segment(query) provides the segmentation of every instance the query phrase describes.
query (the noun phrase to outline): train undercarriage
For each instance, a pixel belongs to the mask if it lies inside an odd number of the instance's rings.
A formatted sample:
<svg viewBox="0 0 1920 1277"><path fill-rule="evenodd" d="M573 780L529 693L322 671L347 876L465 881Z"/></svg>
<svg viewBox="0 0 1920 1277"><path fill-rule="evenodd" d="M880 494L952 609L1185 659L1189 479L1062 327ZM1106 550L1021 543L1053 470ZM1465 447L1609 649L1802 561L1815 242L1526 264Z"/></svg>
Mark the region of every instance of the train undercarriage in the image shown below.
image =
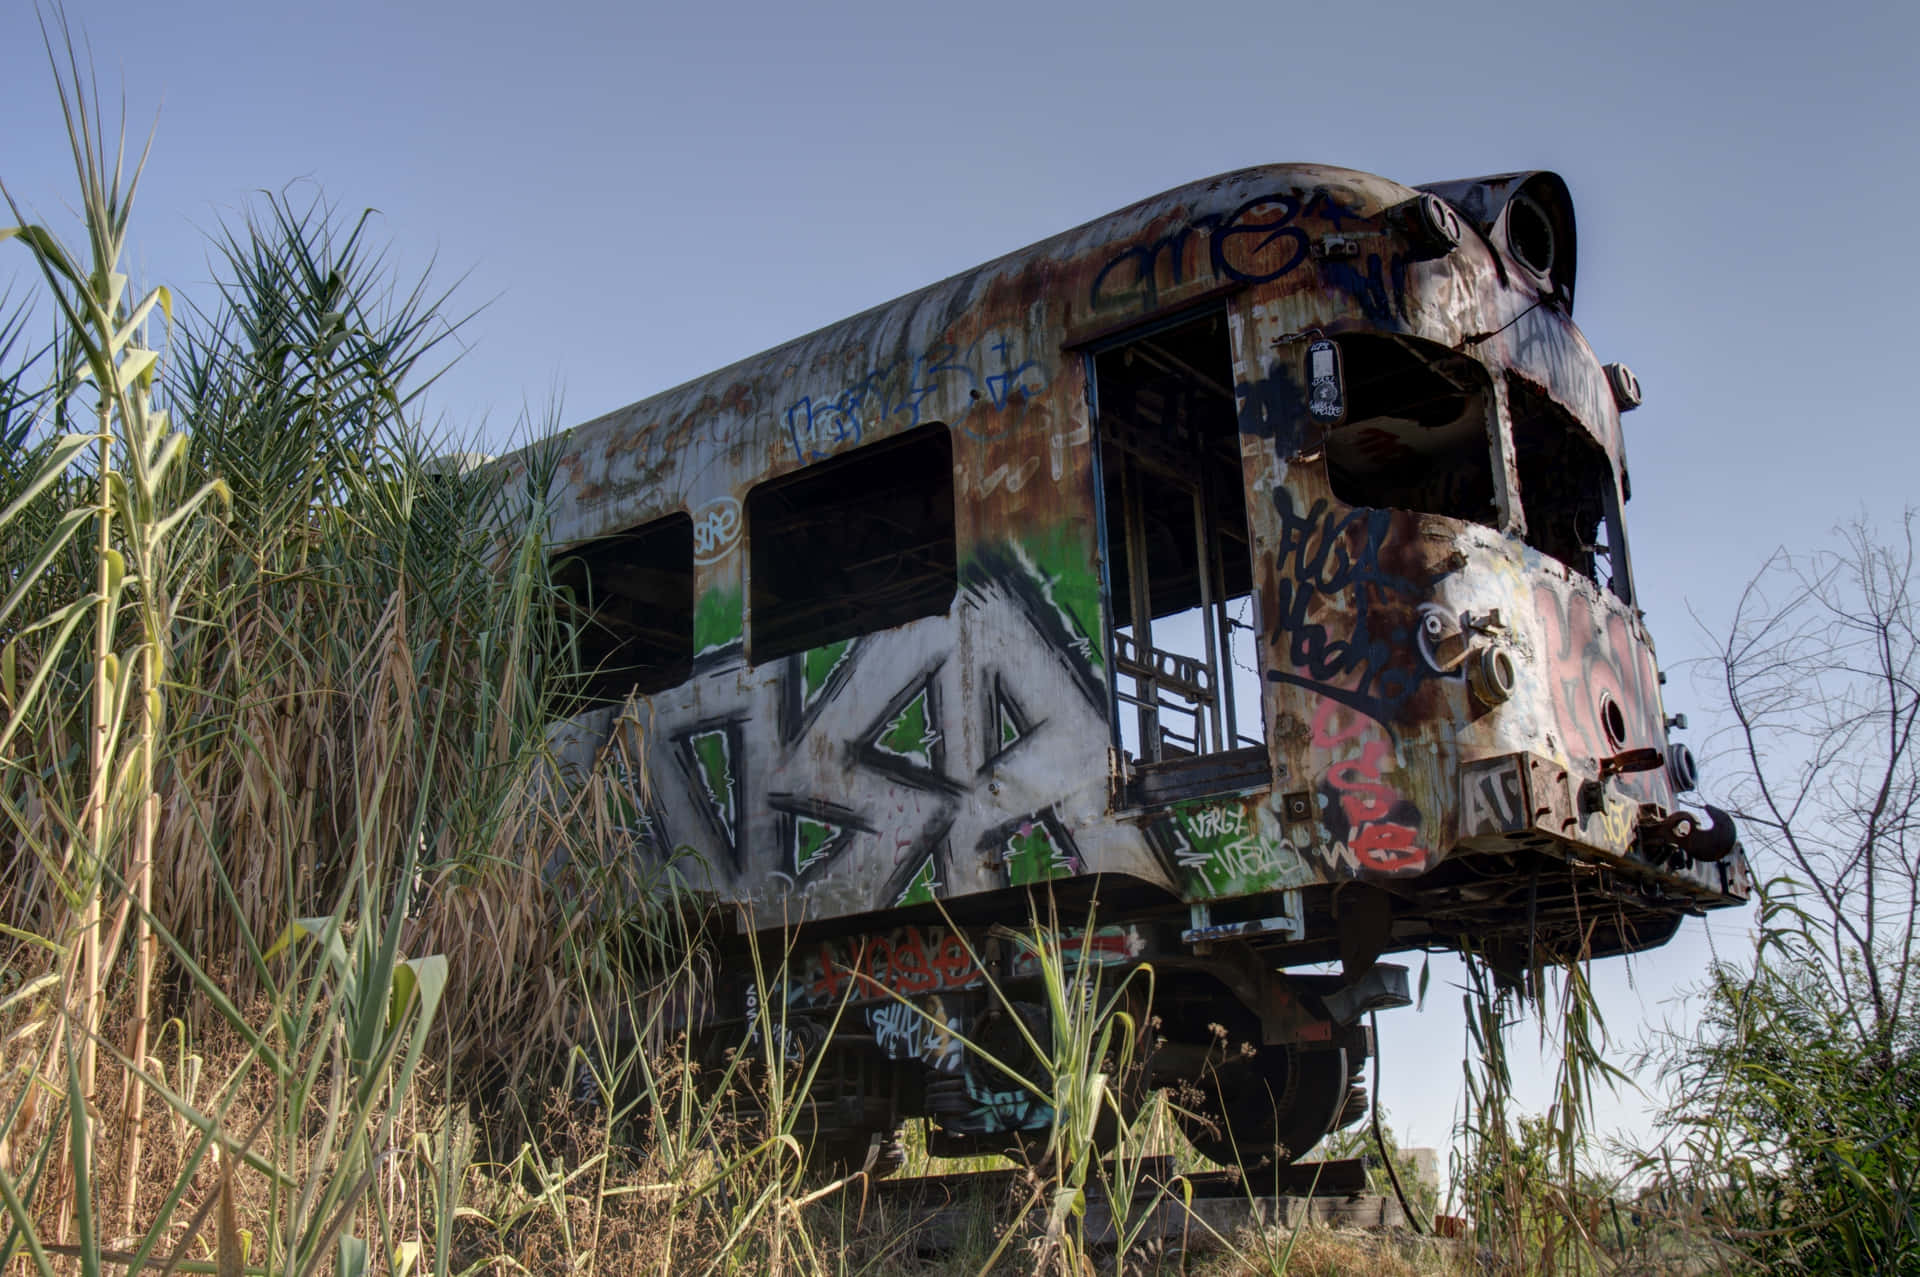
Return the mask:
<svg viewBox="0 0 1920 1277"><path fill-rule="evenodd" d="M1335 1019L1319 994L1343 983L1334 976L1286 977L1263 967L1250 945L1230 941L1205 958L1177 953L1177 930L1164 925L1113 925L974 932L908 926L852 944L821 942L822 949L852 958L840 979L804 956L787 967L786 1010L712 1025L709 1043L748 1041L750 1059L777 1052L787 1080L810 1079L794 1125L811 1166L827 1171L892 1170L904 1121L927 1119L929 1153L952 1158L1002 1152L1024 1161L1044 1157L1063 1095L1088 1095L1081 1069L1103 1073L1105 1097L1082 1127L1103 1151L1154 1090L1167 1090L1178 1122L1198 1152L1226 1166L1289 1162L1368 1112L1362 1073L1373 1047L1363 1011L1408 1003L1406 969L1382 964L1370 973L1371 1000L1346 1005L1347 1022Z"/></svg>
<svg viewBox="0 0 1920 1277"><path fill-rule="evenodd" d="M1365 1069L1374 1052L1371 1015L1411 1004L1409 970L1380 957L1412 949L1476 953L1500 981L1517 984L1547 965L1655 948L1702 905L1678 897L1653 873L1596 864L1544 839L1491 851L1464 849L1419 879L1333 884L1214 905L1207 930L1195 929L1196 911L1137 880L1088 878L1056 883L1048 894L1020 891L897 911L884 929L822 925L734 938L723 945L722 971L768 973L720 994L738 1013L707 1022L700 1035L715 1059L745 1042L749 1059L778 1060L788 1085L809 1077L794 1127L814 1168L884 1174L899 1165L904 1122L924 1118L933 1155L1043 1157L1070 1069L1104 1071L1112 1110L1091 1127L1095 1143L1112 1140L1115 1113L1133 1114L1152 1092L1166 1090L1175 1118L1198 1153L1227 1167L1288 1163L1369 1113ZM1109 1018L1114 1023L1098 1061L1089 1046ZM1262 926L1287 909L1298 923L1292 931Z"/></svg>

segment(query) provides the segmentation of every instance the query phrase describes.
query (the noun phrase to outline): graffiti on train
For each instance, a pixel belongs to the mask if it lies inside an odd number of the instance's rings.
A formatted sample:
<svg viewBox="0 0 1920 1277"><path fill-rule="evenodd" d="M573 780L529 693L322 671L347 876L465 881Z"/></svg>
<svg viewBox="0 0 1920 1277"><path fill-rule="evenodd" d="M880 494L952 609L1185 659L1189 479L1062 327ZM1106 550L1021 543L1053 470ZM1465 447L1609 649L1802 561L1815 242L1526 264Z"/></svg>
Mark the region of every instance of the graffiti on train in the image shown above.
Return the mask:
<svg viewBox="0 0 1920 1277"><path fill-rule="evenodd" d="M1226 214L1205 214L1185 220L1173 230L1147 242L1132 245L1106 262L1092 281L1089 301L1094 310L1123 308L1150 309L1158 304L1160 293L1204 277L1244 284L1268 283L1289 274L1308 260L1311 243L1304 221L1317 221L1336 230L1365 219L1346 193L1322 186L1310 192L1280 191L1253 197Z"/></svg>
<svg viewBox="0 0 1920 1277"><path fill-rule="evenodd" d="M1149 834L1177 867L1184 892L1195 898L1221 898L1296 887L1315 880L1316 876L1294 843L1281 834L1272 805L1260 798L1197 799L1179 803L1149 827Z"/></svg>
<svg viewBox="0 0 1920 1277"><path fill-rule="evenodd" d="M1556 716L1567 751L1586 762L1608 757L1627 749L1658 744L1664 739L1656 672L1650 650L1631 635L1626 617L1597 604L1579 587L1554 587L1542 584L1534 588L1534 607L1541 624L1542 653ZM1617 792L1640 801L1670 803L1673 797L1663 769L1618 774L1610 783ZM1608 732L1605 707L1617 706L1622 732L1617 740Z"/></svg>
<svg viewBox="0 0 1920 1277"><path fill-rule="evenodd" d="M960 1016L948 1013L942 999L936 996L919 1001L890 1001L867 1008L865 1017L878 1049L890 1059L901 1060L916 1059L944 1073L958 1070L964 1063L964 1022Z"/></svg>
<svg viewBox="0 0 1920 1277"><path fill-rule="evenodd" d="M1318 788L1322 822L1333 841L1335 858L1353 868L1374 873L1419 873L1426 868L1433 852L1421 843L1422 816L1419 807L1390 783L1390 774L1398 771L1392 743L1383 725L1334 700L1322 699L1313 724L1313 747L1338 759L1326 768Z"/></svg>
<svg viewBox="0 0 1920 1277"><path fill-rule="evenodd" d="M665 742L672 767L655 766L647 821L656 845L688 847L712 875L738 882L760 881L780 896L822 891L837 904L885 907L918 903L956 891L1037 882L1078 872L1084 862L1069 813L1088 804L1067 801L1100 779L1104 757L1103 681L1091 658L1095 646L1080 599L1090 587L1063 579L1069 568L1018 545L982 552L966 570L954 616L925 618L894 629L826 644L755 668L743 668L738 647L688 685L652 699L652 734ZM985 664L984 677L965 678L952 654L961 620Z"/></svg>
<svg viewBox="0 0 1920 1277"><path fill-rule="evenodd" d="M1559 313L1533 306L1519 314L1504 335L1512 367L1548 390L1552 397L1594 431L1609 451L1617 453L1620 446L1617 411L1607 379L1582 336Z"/></svg>
<svg viewBox="0 0 1920 1277"><path fill-rule="evenodd" d="M744 1025L746 1042L757 1045L764 1037L787 1063L798 1063L805 1058L809 1046L817 1044L819 1037L817 1026L807 1020L765 1015L758 989L749 983L744 992Z"/></svg>
<svg viewBox="0 0 1920 1277"><path fill-rule="evenodd" d="M1049 382L1044 366L1029 353L1029 341L1019 333L995 332L962 347L952 342L940 342L902 359L860 370L836 388L800 396L782 407L779 417L798 461L808 464L861 444L870 432L883 428L905 430L934 419L980 438L998 434L1000 426L986 419L1044 392Z"/></svg>
<svg viewBox="0 0 1920 1277"><path fill-rule="evenodd" d="M974 954L962 937L946 928L905 926L886 934L849 941L825 941L795 958L788 968L787 997L791 1004L829 1006L845 997L860 1000L898 995L910 997L931 993L979 987L984 980Z"/></svg>
<svg viewBox="0 0 1920 1277"><path fill-rule="evenodd" d="M705 566L717 563L726 558L739 543L743 527L740 503L731 496L714 499L702 505L693 516L694 563Z"/></svg>
<svg viewBox="0 0 1920 1277"><path fill-rule="evenodd" d="M1274 592L1276 613L1272 641L1278 650L1267 675L1270 680L1304 687L1376 719L1390 721L1433 670L1419 656L1413 623L1418 583L1386 566L1384 552L1393 523L1392 511L1364 508L1336 508L1323 497L1303 512L1286 486L1272 492L1279 521ZM1326 607L1328 599L1341 603L1339 608Z"/></svg>
<svg viewBox="0 0 1920 1277"><path fill-rule="evenodd" d="M1079 969L1121 965L1142 957L1147 949L1146 939L1135 926L1107 925L1088 932L1081 928L1066 928L1056 933L1044 934L1038 939L1023 936L1008 964L1008 974L1015 978L1035 976L1047 969L1071 972Z"/></svg>

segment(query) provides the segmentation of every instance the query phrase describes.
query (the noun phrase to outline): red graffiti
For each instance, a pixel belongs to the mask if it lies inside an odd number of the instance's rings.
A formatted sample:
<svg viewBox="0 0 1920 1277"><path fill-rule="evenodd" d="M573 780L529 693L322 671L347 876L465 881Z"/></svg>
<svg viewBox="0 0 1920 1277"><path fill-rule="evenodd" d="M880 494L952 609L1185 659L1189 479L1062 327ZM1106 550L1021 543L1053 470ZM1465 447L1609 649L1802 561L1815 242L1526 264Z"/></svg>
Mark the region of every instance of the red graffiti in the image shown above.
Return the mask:
<svg viewBox="0 0 1920 1277"><path fill-rule="evenodd" d="M830 1005L844 998L867 1001L897 995L905 997L978 987L984 978L961 935L942 928L903 927L888 935L820 942L811 952L797 956L790 969L789 1000L810 1005ZM1065 929L1048 940L1068 969L1082 965L1115 966L1139 959L1147 944L1135 927L1105 926L1088 935L1079 929ZM1015 977L1030 976L1039 969L1039 956L1024 948L1012 955L1008 972Z"/></svg>
<svg viewBox="0 0 1920 1277"><path fill-rule="evenodd" d="M1342 707L1337 701L1323 698L1316 713L1313 728L1313 743L1316 748L1330 750L1348 741L1359 739L1367 734L1369 720L1357 712L1349 711L1351 722L1348 726L1336 732L1332 728L1332 721Z"/></svg>
<svg viewBox="0 0 1920 1277"><path fill-rule="evenodd" d="M1407 826L1379 820L1355 832L1349 844L1350 849L1361 862L1373 868L1384 870L1418 869L1424 867L1428 857L1427 850L1417 844L1417 832Z"/></svg>
<svg viewBox="0 0 1920 1277"><path fill-rule="evenodd" d="M914 927L904 927L887 936L866 937L852 946L844 942L823 941L806 965L812 970L799 991L800 999L816 1003L837 1001L852 981L856 998L884 997L890 991L907 997L978 984L980 973L960 936L936 927L929 935Z"/></svg>
<svg viewBox="0 0 1920 1277"><path fill-rule="evenodd" d="M1340 795L1341 805L1350 822L1359 825L1381 820L1388 816L1399 797L1392 787L1378 781L1381 771L1381 760L1388 750L1385 741L1373 740L1366 745L1360 757L1335 764L1328 769L1328 776Z"/></svg>
<svg viewBox="0 0 1920 1277"><path fill-rule="evenodd" d="M1549 684L1563 741L1570 754L1588 759L1606 758L1624 749L1663 744L1657 673L1648 647L1634 638L1623 615L1597 611L1585 594L1576 591L1563 598L1543 585L1534 590L1535 610L1540 619ZM1661 770L1622 775L1613 782L1620 791L1643 801L1671 802L1671 795ZM1625 731L1623 741L1612 741L1600 718L1604 701L1618 706Z"/></svg>
<svg viewBox="0 0 1920 1277"><path fill-rule="evenodd" d="M1329 765L1324 782L1336 798L1347 830L1347 849L1361 866L1386 872L1424 869L1430 852L1418 843L1418 831L1404 820L1405 813L1419 814L1382 776L1389 753L1388 742L1375 735L1362 746L1359 755ZM1341 707L1332 699L1323 699L1314 719L1313 742L1317 749L1330 750L1370 735L1369 720L1354 713L1350 725L1335 731L1333 721Z"/></svg>

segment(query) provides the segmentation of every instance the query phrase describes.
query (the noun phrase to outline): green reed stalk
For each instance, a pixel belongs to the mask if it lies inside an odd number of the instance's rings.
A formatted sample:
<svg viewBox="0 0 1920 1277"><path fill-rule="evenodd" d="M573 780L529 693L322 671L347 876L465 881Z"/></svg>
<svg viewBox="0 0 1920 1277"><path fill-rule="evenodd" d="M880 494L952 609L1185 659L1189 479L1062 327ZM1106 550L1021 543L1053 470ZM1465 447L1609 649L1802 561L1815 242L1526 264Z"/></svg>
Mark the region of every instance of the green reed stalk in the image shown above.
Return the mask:
<svg viewBox="0 0 1920 1277"><path fill-rule="evenodd" d="M94 526L92 594L70 605L69 618L90 612L93 645L86 747L87 788L83 813L60 866L77 916L57 933L65 950L62 1031L71 1042L69 1118L75 1132L74 1201L83 1222L92 1218L85 1109L95 1098L107 968L116 961L129 914L136 912L133 1057L144 1059L155 948L145 922L151 903L152 850L158 813L153 764L163 729L161 692L168 613L164 551L172 531L218 491L212 484L176 503L169 503L168 471L179 455L181 440L150 402L157 356L143 336L153 310L170 315L170 296L162 287L129 304L119 263L145 152L127 173L123 138L110 144L68 41L64 73L49 34L48 48L80 184L89 255L76 259L46 228L27 224L10 192L4 194L19 224L0 233L0 238L18 236L31 253L64 322L68 365L58 370L63 400L83 380L94 386L92 503L83 512ZM130 1154L123 1165L122 1228L130 1228L144 1105L137 1075L125 1092ZM81 508L56 525L56 540L44 549L18 588L28 585L59 554ZM139 622L130 649L123 650L117 623L129 593ZM9 731L40 709L31 697L9 696ZM134 814L129 864L110 863L130 811ZM38 654L42 669L58 663L69 628ZM107 922L107 892L128 882L134 890ZM123 726L129 711L139 720L130 745ZM56 448L63 461L79 457Z"/></svg>

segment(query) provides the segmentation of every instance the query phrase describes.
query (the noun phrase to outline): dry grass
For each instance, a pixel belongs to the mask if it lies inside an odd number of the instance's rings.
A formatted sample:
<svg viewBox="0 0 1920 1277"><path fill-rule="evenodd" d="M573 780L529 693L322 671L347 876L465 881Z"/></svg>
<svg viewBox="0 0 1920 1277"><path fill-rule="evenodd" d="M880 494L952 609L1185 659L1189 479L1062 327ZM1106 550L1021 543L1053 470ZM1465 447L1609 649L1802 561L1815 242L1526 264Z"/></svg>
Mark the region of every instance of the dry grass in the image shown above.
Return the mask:
<svg viewBox="0 0 1920 1277"><path fill-rule="evenodd" d="M1456 1244L1398 1234L1310 1225L1293 1234L1269 1234L1235 1239L1239 1255L1223 1255L1195 1265L1189 1270L1197 1277L1263 1277L1277 1270L1271 1262L1250 1257L1286 1255L1285 1272L1293 1277L1447 1277L1469 1271L1468 1256Z"/></svg>

